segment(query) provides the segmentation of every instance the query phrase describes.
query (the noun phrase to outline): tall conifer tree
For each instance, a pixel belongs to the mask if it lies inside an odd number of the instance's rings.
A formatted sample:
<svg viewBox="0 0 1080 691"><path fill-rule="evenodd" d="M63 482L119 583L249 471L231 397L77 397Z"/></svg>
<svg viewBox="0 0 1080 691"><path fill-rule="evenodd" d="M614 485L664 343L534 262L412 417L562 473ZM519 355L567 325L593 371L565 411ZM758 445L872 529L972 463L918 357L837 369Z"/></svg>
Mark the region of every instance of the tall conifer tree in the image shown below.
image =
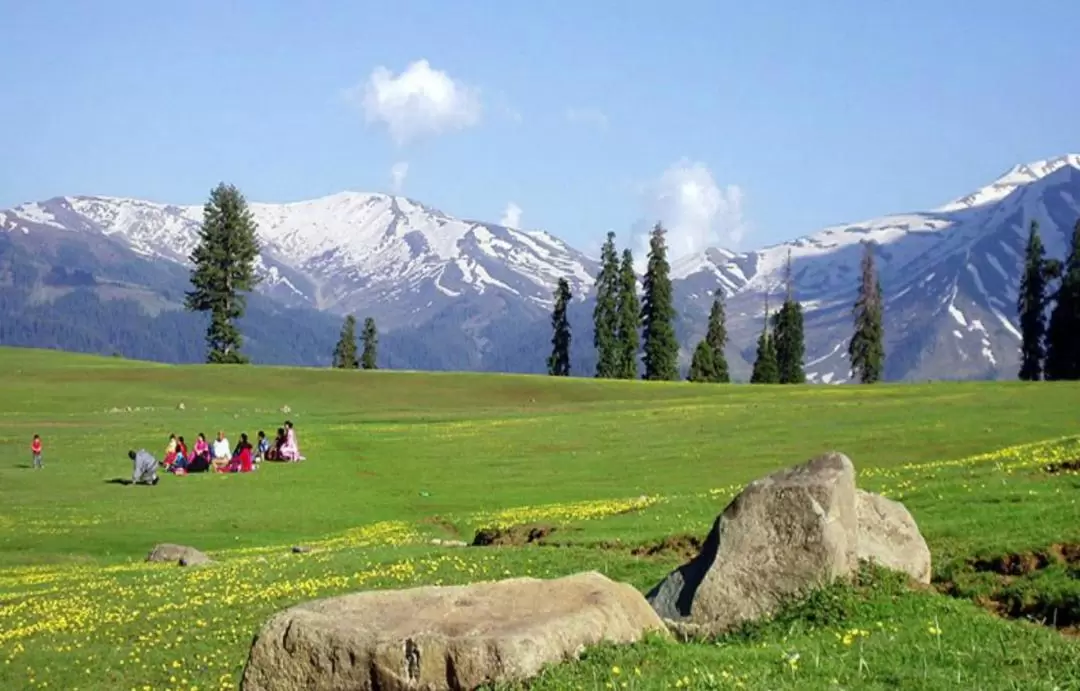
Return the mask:
<svg viewBox="0 0 1080 691"><path fill-rule="evenodd" d="M1048 380L1073 380L1080 379L1080 219L1074 228L1066 258L1061 270L1061 278L1055 296L1055 305L1051 314L1047 335L1047 349L1045 375Z"/></svg>
<svg viewBox="0 0 1080 691"><path fill-rule="evenodd" d="M619 274L619 264L615 246L615 234L609 231L601 252L601 268L596 283L596 304L594 308L594 344L597 354L596 378L614 378L617 373L619 354L617 339L617 326L618 322L617 309Z"/></svg>
<svg viewBox="0 0 1080 691"><path fill-rule="evenodd" d="M650 234L650 248L646 273L644 279L644 296L641 313L643 327L644 355L644 380L674 380L678 378L678 347L673 324L675 314L670 276L670 267L666 257L665 230L658 221Z"/></svg>
<svg viewBox="0 0 1080 691"><path fill-rule="evenodd" d="M633 266L633 258L631 250L627 248L623 252L619 275L617 302L617 322L616 337L618 357L615 376L622 379L636 379L638 374L639 331L640 327L640 305L637 293L637 279Z"/></svg>
<svg viewBox="0 0 1080 691"><path fill-rule="evenodd" d="M377 358L378 336L375 320L371 316L365 319L362 335L362 342L361 367L366 370L373 370L377 368Z"/></svg>
<svg viewBox="0 0 1080 691"><path fill-rule="evenodd" d="M244 314L246 307L246 293L252 291L260 280L254 273L254 261L259 252L255 221L241 192L235 186L222 183L213 189L203 211L203 221L199 233L199 241L190 257L193 266L190 278L193 289L186 293L185 305L188 310L210 312L210 322L206 336L208 349L207 363L242 364L249 361L240 351L243 339L236 323Z"/></svg>
<svg viewBox="0 0 1080 691"><path fill-rule="evenodd" d="M335 347L333 355L333 367L345 369L357 369L360 365L357 357L356 334L356 317L350 314L345 317L338 343Z"/></svg>
<svg viewBox="0 0 1080 691"><path fill-rule="evenodd" d="M765 315L763 328L758 340L756 354L750 381L753 384L770 384L779 383L779 376L775 346L769 330L769 323L770 319L768 301L768 289L765 298Z"/></svg>
<svg viewBox="0 0 1080 691"><path fill-rule="evenodd" d="M1024 264L1017 303L1022 340L1021 347L1021 362L1018 374L1020 380L1037 381L1043 378L1046 355L1046 336L1047 328L1046 313L1047 291L1047 264L1044 247L1039 234L1039 226L1037 220L1032 220L1030 224L1029 236L1025 251Z"/></svg>
<svg viewBox="0 0 1080 691"><path fill-rule="evenodd" d="M861 267L861 274L858 296L853 306L854 331L848 347L849 361L853 375L857 377L861 383L870 384L881 380L884 375L884 364L885 358L883 320L883 302L882 293L875 266L873 247L872 243L865 243Z"/></svg>
<svg viewBox="0 0 1080 691"><path fill-rule="evenodd" d="M802 305L794 299L794 289L791 268L791 255L789 249L785 271L786 298L780 309L774 318L774 331L773 340L780 384L805 384L805 375L803 365L805 356Z"/></svg>
<svg viewBox="0 0 1080 691"><path fill-rule="evenodd" d="M714 359L714 352L705 339L702 339L697 345L693 353L689 370L687 380L691 382L706 383L712 383L717 381L716 365Z"/></svg>
<svg viewBox="0 0 1080 691"><path fill-rule="evenodd" d="M710 311L705 341L711 352L714 371L714 381L718 383L728 383L730 379L728 364L726 358L725 349L727 344L726 317L725 313L723 288L718 286L714 293L714 300Z"/></svg>
<svg viewBox="0 0 1080 691"><path fill-rule="evenodd" d="M554 296L555 302L552 314L552 352L547 361L548 374L554 376L570 376L570 358L571 330L567 314L568 307L572 297L570 286L565 278L559 278Z"/></svg>

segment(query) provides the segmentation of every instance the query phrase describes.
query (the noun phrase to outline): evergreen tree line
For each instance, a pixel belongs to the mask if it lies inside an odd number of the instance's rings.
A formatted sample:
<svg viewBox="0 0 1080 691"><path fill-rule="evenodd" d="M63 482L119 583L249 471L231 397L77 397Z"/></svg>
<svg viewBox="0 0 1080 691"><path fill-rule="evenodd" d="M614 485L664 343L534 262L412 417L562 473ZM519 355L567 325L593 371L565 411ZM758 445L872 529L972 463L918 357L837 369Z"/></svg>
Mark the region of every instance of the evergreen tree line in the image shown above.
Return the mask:
<svg viewBox="0 0 1080 691"><path fill-rule="evenodd" d="M376 363L378 342L378 334L374 318L368 316L364 322L361 338L362 346L359 357L357 356L356 325L357 321L354 315L350 314L345 317L338 342L334 348L332 366L336 368L347 369L356 369L361 368L366 370L377 369Z"/></svg>
<svg viewBox="0 0 1080 691"><path fill-rule="evenodd" d="M645 380L677 380L679 344L674 329L675 312L664 228L658 221L650 233L648 259L639 302L631 249L617 253L614 232L609 232L602 249L593 319L598 378L636 379L639 351ZM241 191L223 182L213 189L204 207L198 243L192 253L191 290L185 294L186 309L210 314L206 335L207 363L244 364L250 360L241 352L242 336L236 322L244 316L247 296L259 282L253 267L259 252L255 220ZM1022 321L1025 326L1023 377L1042 378L1044 366L1048 378L1080 378L1077 343L1080 334L1080 254L1077 250L1080 222L1065 267L1044 259L1036 225L1032 225L1021 303ZM770 319L767 290L764 322L751 377L751 383L805 383L802 307L794 297L790 251L785 272L785 299L779 311ZM853 370L864 383L880 380L883 366L881 291L874 271L872 246L865 246L859 296L854 308L856 329L848 348ZM730 377L724 351L727 339L722 289L716 290L705 337L694 349L688 379L697 382L728 382ZM378 339L374 318L364 319L362 353L357 357L355 316L346 316L333 356L333 366L346 369L375 369ZM568 282L563 278L557 283L552 318L552 351L547 364L550 375L569 376L571 333L567 313L572 297ZM1056 306L1050 323L1045 357L1043 341L1046 286L1060 275L1062 280L1054 297Z"/></svg>
<svg viewBox="0 0 1080 691"><path fill-rule="evenodd" d="M594 344L598 357L596 378L636 379L640 329L643 345L644 380L673 380L678 378L678 348L673 323L675 313L663 227L659 222L651 232L649 259L643 285L643 299L639 305L631 250L624 250L620 263L613 234L609 232L601 251L601 269L596 282L597 297L594 312ZM767 289L765 300L765 314L750 381L755 384L805 384L804 320L801 304L795 299L790 250L785 270L785 298L778 312L770 314ZM853 306L854 332L847 348L853 375L864 384L882 380L885 360L882 293L874 262L873 246L865 243L857 298ZM702 383L727 383L731 379L725 351L728 342L723 288L716 288L705 335L693 351L687 380ZM568 282L560 278L555 293L555 304L552 316L552 352L548 359L548 373L554 376L569 376L571 335L567 312L572 297Z"/></svg>
<svg viewBox="0 0 1080 691"><path fill-rule="evenodd" d="M632 250L625 248L620 256L615 245L615 233L609 232L601 251L601 267L596 283L597 296L593 314L594 344L597 354L596 378L636 379L640 371L638 360L640 355L643 371L641 377L647 380L673 380L678 378L678 348L674 327L675 313L665 237L666 231L658 221L650 233L648 260L639 302L637 277L634 271ZM567 280L560 279L555 290L552 317L552 350L548 360L548 373L553 376L569 376L571 332L567 311L573 297Z"/></svg>
<svg viewBox="0 0 1080 691"><path fill-rule="evenodd" d="M1080 220L1076 221L1064 262L1046 258L1037 220L1031 220L1017 304L1021 334L1019 379L1028 381L1080 379Z"/></svg>
<svg viewBox="0 0 1080 691"><path fill-rule="evenodd" d="M794 299L794 288L791 270L791 259L789 251L785 268L785 299L779 311L771 315L769 311L769 289L765 290L764 319L762 332L759 337L750 382L754 384L805 384L805 375L803 367L805 352L803 333L803 315L801 304Z"/></svg>
<svg viewBox="0 0 1080 691"><path fill-rule="evenodd" d="M758 340L756 354L751 377L751 383L805 384L804 362L805 358L804 317L801 304L795 299L791 257L789 249L784 276L785 299L777 313L770 315L768 290L766 291L763 328ZM885 357L884 344L884 312L882 292L876 270L872 243L864 243L859 283L856 300L852 307L853 333L847 348L852 376L861 383L868 384L878 382L883 378Z"/></svg>

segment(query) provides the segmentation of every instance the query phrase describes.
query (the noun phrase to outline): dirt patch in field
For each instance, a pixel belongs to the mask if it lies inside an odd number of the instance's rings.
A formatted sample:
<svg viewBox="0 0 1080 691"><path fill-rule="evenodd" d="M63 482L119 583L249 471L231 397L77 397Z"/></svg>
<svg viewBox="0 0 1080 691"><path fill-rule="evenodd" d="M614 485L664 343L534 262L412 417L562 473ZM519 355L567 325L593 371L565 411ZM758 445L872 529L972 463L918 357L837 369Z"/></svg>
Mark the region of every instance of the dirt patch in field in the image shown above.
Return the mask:
<svg viewBox="0 0 1080 691"><path fill-rule="evenodd" d="M1045 473L1053 475L1067 473L1076 473L1080 472L1080 459L1071 460L1059 463L1052 463L1042 467Z"/></svg>
<svg viewBox="0 0 1080 691"><path fill-rule="evenodd" d="M457 527L451 522L449 520L439 516L430 516L420 520L421 524L434 526L442 530L456 538L460 538L461 534Z"/></svg>
<svg viewBox="0 0 1080 691"><path fill-rule="evenodd" d="M638 546L631 550L632 555L638 557L661 557L676 556L682 559L688 560L696 556L701 551L701 540L695 536L685 534L666 537L658 543Z"/></svg>
<svg viewBox="0 0 1080 691"><path fill-rule="evenodd" d="M969 562L974 571L994 573L1003 576L1027 576L1054 564L1076 565L1080 563L1080 543L1061 543L1052 545L1048 549L1041 551L1033 551L1005 554L988 558L976 559Z"/></svg>
<svg viewBox="0 0 1080 691"><path fill-rule="evenodd" d="M968 573L991 574L995 581L987 593L985 580L964 586L968 579L958 573L956 580L935 584L938 591L954 597L969 599L978 605L1003 618L1026 620L1056 629L1064 635L1080 635L1080 599L1068 585L1080 576L1080 543L1056 543L1043 550L1016 552L968 560ZM1067 571L1060 580L1054 576L1043 576L1042 572L1053 567L1065 567Z"/></svg>
<svg viewBox="0 0 1080 691"><path fill-rule="evenodd" d="M471 546L522 546L528 544L543 544L544 540L557 530L554 526L543 524L513 526L506 528L488 528L477 530Z"/></svg>

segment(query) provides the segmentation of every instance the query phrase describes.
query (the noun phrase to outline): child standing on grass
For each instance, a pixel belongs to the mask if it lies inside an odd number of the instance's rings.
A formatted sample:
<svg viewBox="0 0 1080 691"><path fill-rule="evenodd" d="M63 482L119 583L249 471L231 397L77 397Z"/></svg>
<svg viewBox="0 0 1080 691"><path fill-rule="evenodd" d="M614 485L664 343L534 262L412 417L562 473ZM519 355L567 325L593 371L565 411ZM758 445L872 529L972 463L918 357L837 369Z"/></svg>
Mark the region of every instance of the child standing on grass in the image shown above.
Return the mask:
<svg viewBox="0 0 1080 691"><path fill-rule="evenodd" d="M33 462L33 469L39 469L43 467L42 456L42 441L39 435L35 434L32 441L31 447Z"/></svg>

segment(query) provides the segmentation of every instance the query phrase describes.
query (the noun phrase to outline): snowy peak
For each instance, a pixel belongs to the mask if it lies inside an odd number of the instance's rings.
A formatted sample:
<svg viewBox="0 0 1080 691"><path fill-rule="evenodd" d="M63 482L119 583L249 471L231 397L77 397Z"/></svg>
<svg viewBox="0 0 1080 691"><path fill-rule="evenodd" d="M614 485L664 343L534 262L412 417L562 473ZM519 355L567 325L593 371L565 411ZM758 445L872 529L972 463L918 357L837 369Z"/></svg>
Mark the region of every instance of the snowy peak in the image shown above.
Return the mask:
<svg viewBox="0 0 1080 691"><path fill-rule="evenodd" d="M425 309L448 297L505 292L541 306L548 305L558 278L568 278L575 294L583 295L592 283L596 263L550 234L458 219L406 197L346 191L316 199L282 204L250 203L262 251L256 267L271 287L281 285L318 309L345 309L386 299L423 301ZM27 234L37 228L100 233L117 239L142 256L186 263L197 242L203 211L202 206L175 206L140 200L97 196L76 196L24 204L0 215L0 227L19 225Z"/></svg>
<svg viewBox="0 0 1080 691"><path fill-rule="evenodd" d="M670 274L673 281L691 280L696 283L711 281L717 282L723 287L725 295L732 295L745 288L748 283L747 275L753 275L757 258L752 255L738 254L722 248L708 248L708 249L674 260L671 264Z"/></svg>
<svg viewBox="0 0 1080 691"><path fill-rule="evenodd" d="M1080 154L1071 154L1017 166L984 188L933 211L895 214L831 227L791 241L736 255L719 249L723 262L710 261L705 252L673 263L673 276L684 279L694 276L718 275L718 264L741 268L745 276L739 289L754 292L774 291L783 281L783 273L790 252L796 285L807 300L817 300L848 289L858 270L864 241L877 245L878 266L884 280L912 278L948 255L968 252L1001 229L1026 231L1026 224L1033 218L1046 216L1047 202L1064 218L1045 218L1050 230L1064 222L1071 228L1066 205L1072 206L1080 216L1079 194L1070 191L1073 180L1080 180ZM1011 240L1004 255L989 260L1005 266L1013 264ZM1057 240L1051 236L1043 240L1052 244ZM1055 187L1066 190L1051 193ZM726 288L729 282L720 278Z"/></svg>
<svg viewBox="0 0 1080 691"><path fill-rule="evenodd" d="M1015 166L993 182L977 191L953 201L941 207L936 211L956 211L981 206L1002 200L1018 188L1046 177L1067 166L1080 170L1080 154L1067 154L1057 157Z"/></svg>

